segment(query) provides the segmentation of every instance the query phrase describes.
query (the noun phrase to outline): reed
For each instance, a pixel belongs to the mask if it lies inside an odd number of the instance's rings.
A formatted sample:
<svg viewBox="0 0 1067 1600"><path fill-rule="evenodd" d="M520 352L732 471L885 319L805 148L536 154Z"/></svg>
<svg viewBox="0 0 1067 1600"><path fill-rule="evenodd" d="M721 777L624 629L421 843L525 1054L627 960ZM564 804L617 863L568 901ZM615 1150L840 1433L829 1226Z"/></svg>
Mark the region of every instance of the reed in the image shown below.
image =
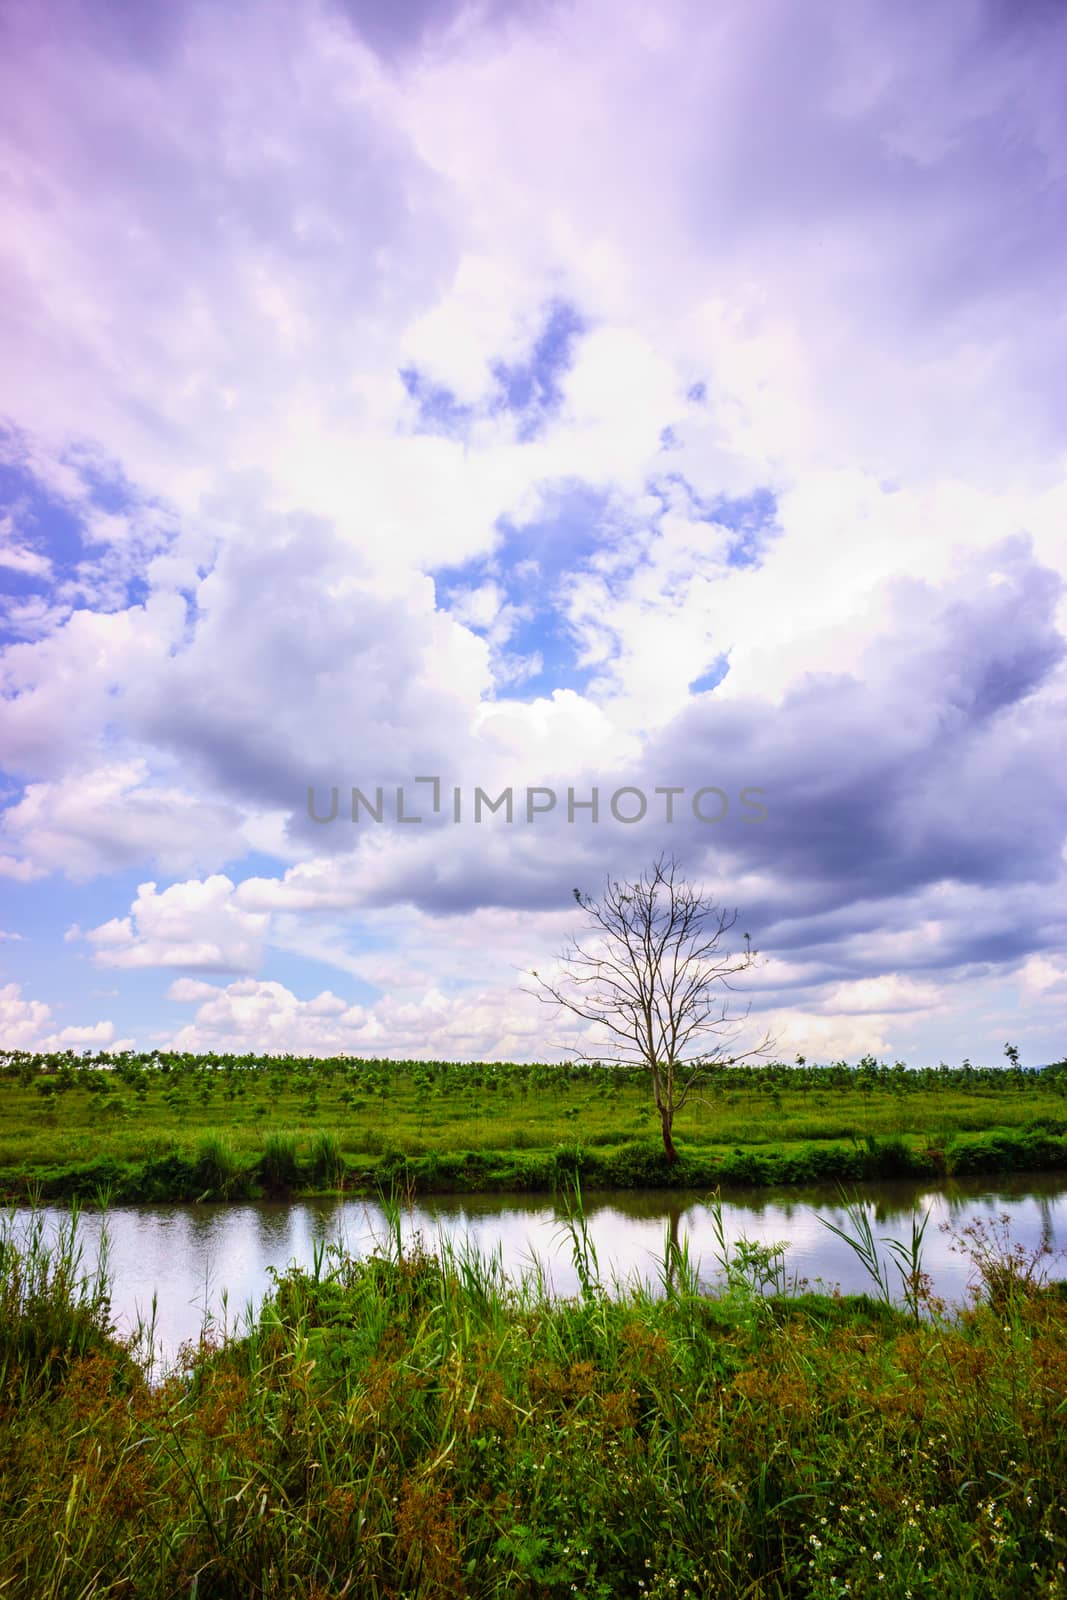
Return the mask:
<svg viewBox="0 0 1067 1600"><path fill-rule="evenodd" d="M280 1272L263 1304L233 1331L206 1329L170 1374L149 1385L110 1328L105 1278L76 1255L76 1222L59 1250L34 1221L6 1225L0 1250L0 1592L65 1597L367 1597L372 1600L706 1597L824 1600L841 1595L1037 1596L1063 1592L1066 1551L1067 1299L999 1235L959 1240L976 1264L974 1304L915 1317L876 1299L792 1293L775 1245L760 1259L720 1237L728 1281L717 1296L699 1294L684 1238L669 1240L656 1283L602 1283L575 1187L565 1215L581 1289L572 1299L552 1294L537 1258L515 1278L469 1244L430 1249L406 1227L403 1196L393 1192L384 1238L363 1260L323 1243L309 1269Z"/></svg>

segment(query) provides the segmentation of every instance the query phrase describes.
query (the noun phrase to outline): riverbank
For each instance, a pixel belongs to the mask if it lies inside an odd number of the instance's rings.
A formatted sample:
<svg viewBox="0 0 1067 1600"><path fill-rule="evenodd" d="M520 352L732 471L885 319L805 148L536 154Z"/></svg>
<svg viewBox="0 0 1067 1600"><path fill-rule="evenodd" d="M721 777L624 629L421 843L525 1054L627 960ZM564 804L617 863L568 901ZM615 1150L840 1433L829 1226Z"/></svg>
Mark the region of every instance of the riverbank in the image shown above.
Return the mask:
<svg viewBox="0 0 1067 1600"><path fill-rule="evenodd" d="M208 1135L191 1148L177 1145L169 1153L139 1161L101 1160L0 1170L0 1195L6 1200L97 1201L103 1195L116 1204L306 1197L325 1195L372 1196L396 1186L413 1195L550 1193L577 1177L588 1190L711 1190L722 1186L779 1187L898 1178L939 1180L946 1177L1067 1171L1067 1133L1054 1126L999 1128L953 1138L944 1149L931 1149L904 1137L849 1143L822 1141L740 1148L679 1146L679 1161L669 1166L654 1141L587 1149L578 1140L541 1151L463 1150L409 1157L398 1152L371 1162L354 1162L341 1151L336 1135L325 1129L304 1138L285 1134L267 1140L263 1153L242 1165L225 1139Z"/></svg>
<svg viewBox="0 0 1067 1600"><path fill-rule="evenodd" d="M0 1587L31 1594L145 1597L365 1596L370 1600L704 1597L825 1600L848 1593L978 1598L1065 1593L1067 1444L1060 1420L1067 1400L1067 1298L1003 1241L964 1234L981 1283L977 1304L954 1313L925 1301L913 1316L871 1298L758 1293L760 1261L734 1248L725 1292L715 1300L697 1293L683 1251L663 1262L664 1295L605 1293L579 1212L569 1230L581 1292L570 1302L551 1301L534 1276L515 1283L470 1249L429 1256L415 1241L403 1246L397 1215L390 1242L365 1261L325 1251L310 1271L288 1271L242 1337L187 1348L180 1370L154 1388L108 1328L108 1282L97 1275L80 1282L72 1244L0 1247Z"/></svg>
<svg viewBox="0 0 1067 1600"><path fill-rule="evenodd" d="M722 1185L766 1186L1067 1170L1067 1068L1043 1073L948 1067L915 1073L866 1060L857 1066L733 1068L711 1073L674 1124L679 1161L667 1164L645 1078L612 1068L211 1058L120 1058L112 1063L12 1056L0 1078L0 1197L93 1200L103 1191L123 1204L327 1193L374 1194L397 1183L417 1194L550 1192L575 1174L588 1187L709 1189Z"/></svg>

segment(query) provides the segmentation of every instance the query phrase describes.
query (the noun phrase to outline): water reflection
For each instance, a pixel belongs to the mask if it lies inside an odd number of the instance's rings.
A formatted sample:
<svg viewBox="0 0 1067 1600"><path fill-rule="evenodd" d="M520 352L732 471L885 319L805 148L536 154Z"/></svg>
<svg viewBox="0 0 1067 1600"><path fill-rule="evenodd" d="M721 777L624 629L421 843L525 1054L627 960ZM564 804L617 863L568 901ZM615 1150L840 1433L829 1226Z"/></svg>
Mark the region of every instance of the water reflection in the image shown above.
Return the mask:
<svg viewBox="0 0 1067 1600"><path fill-rule="evenodd" d="M270 1290L270 1268L282 1271L292 1260L310 1266L316 1242L340 1240L353 1255L365 1255L386 1239L385 1216L375 1202L333 1200L116 1208L107 1215L113 1310L121 1331L130 1331L157 1299L156 1334L164 1361L172 1360L182 1342L197 1338L206 1319L233 1328ZM1010 1236L1029 1250L1044 1244L1059 1252L1067 1242L1067 1184L1061 1174L950 1181L938 1188L900 1181L862 1185L859 1192L873 1207L875 1235L907 1240L914 1213L930 1210L923 1261L938 1294L955 1303L966 1299L970 1263L950 1248L951 1236L971 1221L1008 1215ZM465 1239L486 1255L498 1252L505 1270L514 1276L539 1264L552 1291L567 1296L579 1289L561 1207L551 1197L499 1196L434 1197L403 1213L402 1234L407 1242L419 1234L427 1248L444 1238L458 1245ZM652 1191L585 1195L588 1229L605 1283L639 1279L654 1288L660 1285L668 1242L688 1250L705 1286L716 1282L715 1240L707 1195ZM833 1188L723 1192L722 1217L728 1247L743 1236L763 1245L788 1244L785 1260L790 1277L858 1292L872 1286L855 1254L819 1222L820 1215L845 1226L840 1192ZM99 1214L83 1213L81 1229L87 1263L94 1260L102 1226ZM1052 1276L1067 1276L1067 1262L1056 1258L1049 1263ZM49 1212L49 1225L57 1226L63 1212Z"/></svg>

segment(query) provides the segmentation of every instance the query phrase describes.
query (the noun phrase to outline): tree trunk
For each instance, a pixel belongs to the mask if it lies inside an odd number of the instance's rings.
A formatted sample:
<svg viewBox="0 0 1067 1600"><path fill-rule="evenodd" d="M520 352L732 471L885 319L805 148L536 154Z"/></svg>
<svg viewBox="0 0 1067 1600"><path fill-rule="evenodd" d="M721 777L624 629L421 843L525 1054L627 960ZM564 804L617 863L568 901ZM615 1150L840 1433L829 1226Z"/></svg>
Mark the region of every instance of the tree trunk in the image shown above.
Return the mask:
<svg viewBox="0 0 1067 1600"><path fill-rule="evenodd" d="M678 1158L672 1137L673 1112L665 1106L661 1108L661 1120L663 1143L667 1161L669 1165L673 1165L677 1162Z"/></svg>

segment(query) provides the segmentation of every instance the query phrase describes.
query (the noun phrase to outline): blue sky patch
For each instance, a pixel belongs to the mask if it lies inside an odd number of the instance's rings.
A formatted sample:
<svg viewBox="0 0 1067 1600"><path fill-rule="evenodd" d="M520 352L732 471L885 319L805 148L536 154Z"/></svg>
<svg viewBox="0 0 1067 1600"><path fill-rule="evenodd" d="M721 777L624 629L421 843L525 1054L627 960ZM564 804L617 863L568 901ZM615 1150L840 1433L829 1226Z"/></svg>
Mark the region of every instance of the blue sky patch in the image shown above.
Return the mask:
<svg viewBox="0 0 1067 1600"><path fill-rule="evenodd" d="M519 527L502 517L497 524L499 541L492 555L439 571L437 578L438 605L447 611L468 591L493 581L509 603L527 614L517 622L506 646L507 657L541 656L542 670L499 692L503 697L528 699L562 687L583 691L595 669L577 665L577 645L565 613L565 581L591 567L599 551L619 541L620 531L612 519L609 496L585 483L571 482L554 487L543 517Z"/></svg>
<svg viewBox="0 0 1067 1600"><path fill-rule="evenodd" d="M512 365L502 362L493 363L492 370L500 391L490 407L493 414L503 410L519 413L521 420L517 435L524 443L538 434L549 417L559 409L562 399L559 379L572 363L574 344L588 326L574 308L565 302L556 301L550 308L545 326L535 343L527 361Z"/></svg>
<svg viewBox="0 0 1067 1600"><path fill-rule="evenodd" d="M691 694L703 693L714 689L727 675L729 671L729 660L727 654L720 654L716 659L709 670L690 683L688 687Z"/></svg>
<svg viewBox="0 0 1067 1600"><path fill-rule="evenodd" d="M561 377L573 360L573 346L587 326L574 308L565 302L555 301L549 307L545 324L524 360L510 363L500 360L492 362L490 368L496 388L487 401L475 406L461 401L447 385L435 382L412 363L398 372L407 393L419 408L415 432L436 434L465 440L474 421L507 412L517 417L517 437L523 444L537 436L562 403Z"/></svg>
<svg viewBox="0 0 1067 1600"><path fill-rule="evenodd" d="M49 563L48 570L26 571L0 563L0 595L8 601L0 610L0 642L8 643L26 636L28 629L14 620L24 606L37 602L65 610L72 608L113 611L144 603L150 591L143 575L143 565L169 541L169 534L158 528L113 545L91 534L86 517L94 511L116 516L143 510L144 503L121 475L108 476L96 468L76 467L89 492L86 509L75 507L47 489L27 467L9 460L0 462L0 518L10 517L12 526L7 545L31 551Z"/></svg>
<svg viewBox="0 0 1067 1600"><path fill-rule="evenodd" d="M474 407L460 403L454 393L444 385L435 384L413 365L400 370L400 376L407 393L419 406L416 432L464 438L477 412Z"/></svg>

